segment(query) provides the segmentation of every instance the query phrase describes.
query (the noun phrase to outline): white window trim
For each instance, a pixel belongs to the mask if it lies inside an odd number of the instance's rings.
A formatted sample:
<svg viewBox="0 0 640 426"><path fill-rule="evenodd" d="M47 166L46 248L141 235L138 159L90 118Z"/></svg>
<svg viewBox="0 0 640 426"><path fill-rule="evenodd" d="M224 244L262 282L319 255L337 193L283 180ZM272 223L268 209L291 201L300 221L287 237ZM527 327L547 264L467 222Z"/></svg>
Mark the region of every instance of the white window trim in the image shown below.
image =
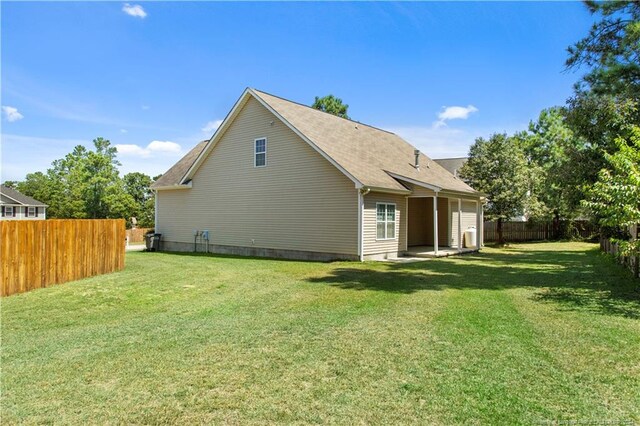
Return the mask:
<svg viewBox="0 0 640 426"><path fill-rule="evenodd" d="M396 203L377 202L376 205L376 217L375 215L376 221L376 241L393 241L398 239L397 225L398 221L397 214L398 216L398 211ZM378 220L377 218L378 206L383 205L387 206L391 205L394 206L394 222L393 220L394 228L394 237L388 238L378 238L377 231ZM385 207L385 237L387 233L387 224L392 222L387 221L386 217L387 215Z"/></svg>
<svg viewBox="0 0 640 426"><path fill-rule="evenodd" d="M13 217L15 212L15 207L13 206L5 206L5 217ZM8 209L10 209L11 213L12 214L8 214Z"/></svg>
<svg viewBox="0 0 640 426"><path fill-rule="evenodd" d="M262 137L254 139L253 149L254 163L254 168L259 168L268 166L267 165L267 146L268 144L267 137ZM256 152L256 149L257 141L264 140L265 144L265 148L264 153L265 161L264 165L257 165L257 155L260 154Z"/></svg>
<svg viewBox="0 0 640 426"><path fill-rule="evenodd" d="M36 212L36 207L32 206L28 206L30 207L27 207L27 217L37 217Z"/></svg>

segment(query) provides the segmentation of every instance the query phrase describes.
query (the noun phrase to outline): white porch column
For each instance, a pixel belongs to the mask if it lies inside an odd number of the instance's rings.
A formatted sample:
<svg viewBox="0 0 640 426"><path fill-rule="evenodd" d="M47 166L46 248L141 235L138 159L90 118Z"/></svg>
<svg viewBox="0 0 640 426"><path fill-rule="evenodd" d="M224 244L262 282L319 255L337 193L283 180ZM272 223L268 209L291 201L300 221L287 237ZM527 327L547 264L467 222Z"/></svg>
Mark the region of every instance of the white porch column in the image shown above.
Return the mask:
<svg viewBox="0 0 640 426"><path fill-rule="evenodd" d="M438 256L438 208L437 210L438 199L437 192L436 194L433 198L433 218L434 222L433 226L434 230L434 254Z"/></svg>
<svg viewBox="0 0 640 426"><path fill-rule="evenodd" d="M462 232L461 228L462 224L461 218L462 206L462 202L460 198L458 198L458 251L461 252L462 250Z"/></svg>
<svg viewBox="0 0 640 426"><path fill-rule="evenodd" d="M482 236L482 203L479 199L476 204L477 205L476 218L476 249L480 249L481 248Z"/></svg>
<svg viewBox="0 0 640 426"><path fill-rule="evenodd" d="M480 231L480 238L481 248L484 244L484 215L482 202L481 201L480 213L481 211L480 220L480 226L481 224Z"/></svg>

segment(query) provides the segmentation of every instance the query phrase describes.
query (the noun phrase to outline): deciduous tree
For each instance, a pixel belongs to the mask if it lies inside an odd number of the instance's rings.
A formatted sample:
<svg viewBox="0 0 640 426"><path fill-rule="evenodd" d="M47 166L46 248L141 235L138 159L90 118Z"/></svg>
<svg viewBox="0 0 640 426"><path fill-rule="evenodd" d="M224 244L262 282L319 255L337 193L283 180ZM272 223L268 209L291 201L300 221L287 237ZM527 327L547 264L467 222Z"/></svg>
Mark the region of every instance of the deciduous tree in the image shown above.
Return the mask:
<svg viewBox="0 0 640 426"><path fill-rule="evenodd" d="M460 172L462 178L477 190L486 193L488 198L488 203L485 210L486 217L490 220L497 220L498 244L505 244L502 225L504 220L523 214L526 202L529 185L526 161L520 144L505 134L494 134L488 139L478 138L470 149L468 162L463 166Z"/></svg>
<svg viewBox="0 0 640 426"><path fill-rule="evenodd" d="M589 189L584 204L598 216L600 225L616 228L640 224L640 126L632 126L629 130L629 137L625 139L620 137L614 141L618 147L618 151L612 154L605 152L604 156L607 162L607 167L602 169L598 175L598 179ZM636 256L640 254L640 239L633 242L621 242L621 246L627 255L631 254Z"/></svg>

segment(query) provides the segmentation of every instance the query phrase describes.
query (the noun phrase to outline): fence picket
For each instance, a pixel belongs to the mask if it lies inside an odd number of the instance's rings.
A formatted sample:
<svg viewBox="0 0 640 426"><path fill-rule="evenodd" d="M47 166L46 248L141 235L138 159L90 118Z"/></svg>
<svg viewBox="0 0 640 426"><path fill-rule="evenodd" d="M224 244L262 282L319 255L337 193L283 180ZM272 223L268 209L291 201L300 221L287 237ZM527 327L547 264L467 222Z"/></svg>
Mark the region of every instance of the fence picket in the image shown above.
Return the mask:
<svg viewBox="0 0 640 426"><path fill-rule="evenodd" d="M546 240L557 238L554 234L552 223L507 222L506 222L503 222L503 235L506 241L515 242ZM596 229L589 221L573 221L578 236L582 238L590 238L596 233ZM498 240L497 227L497 222L484 222L484 242L494 242Z"/></svg>
<svg viewBox="0 0 640 426"><path fill-rule="evenodd" d="M84 219L62 220L53 219L41 221L0 221L0 295L5 296L91 276L121 270L124 266L125 244L124 246L125 224L124 219Z"/></svg>

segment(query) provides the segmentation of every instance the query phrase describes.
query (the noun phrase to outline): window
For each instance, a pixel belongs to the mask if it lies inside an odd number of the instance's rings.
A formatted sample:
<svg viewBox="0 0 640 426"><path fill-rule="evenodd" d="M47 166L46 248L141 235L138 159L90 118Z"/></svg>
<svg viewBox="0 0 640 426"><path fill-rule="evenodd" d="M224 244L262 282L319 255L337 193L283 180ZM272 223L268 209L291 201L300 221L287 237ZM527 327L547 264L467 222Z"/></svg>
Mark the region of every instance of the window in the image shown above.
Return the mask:
<svg viewBox="0 0 640 426"><path fill-rule="evenodd" d="M376 205L377 209L377 216L376 220L377 230L377 239L395 239L396 221L396 205L394 204L379 203Z"/></svg>
<svg viewBox="0 0 640 426"><path fill-rule="evenodd" d="M255 140L254 149L254 167L262 167L266 166L267 138L260 138Z"/></svg>
<svg viewBox="0 0 640 426"><path fill-rule="evenodd" d="M36 217L36 207L31 207L31 205L28 209L27 216L30 217Z"/></svg>
<svg viewBox="0 0 640 426"><path fill-rule="evenodd" d="M6 206L5 209L5 216L7 217L11 217L15 216L14 211L14 207L12 206Z"/></svg>

